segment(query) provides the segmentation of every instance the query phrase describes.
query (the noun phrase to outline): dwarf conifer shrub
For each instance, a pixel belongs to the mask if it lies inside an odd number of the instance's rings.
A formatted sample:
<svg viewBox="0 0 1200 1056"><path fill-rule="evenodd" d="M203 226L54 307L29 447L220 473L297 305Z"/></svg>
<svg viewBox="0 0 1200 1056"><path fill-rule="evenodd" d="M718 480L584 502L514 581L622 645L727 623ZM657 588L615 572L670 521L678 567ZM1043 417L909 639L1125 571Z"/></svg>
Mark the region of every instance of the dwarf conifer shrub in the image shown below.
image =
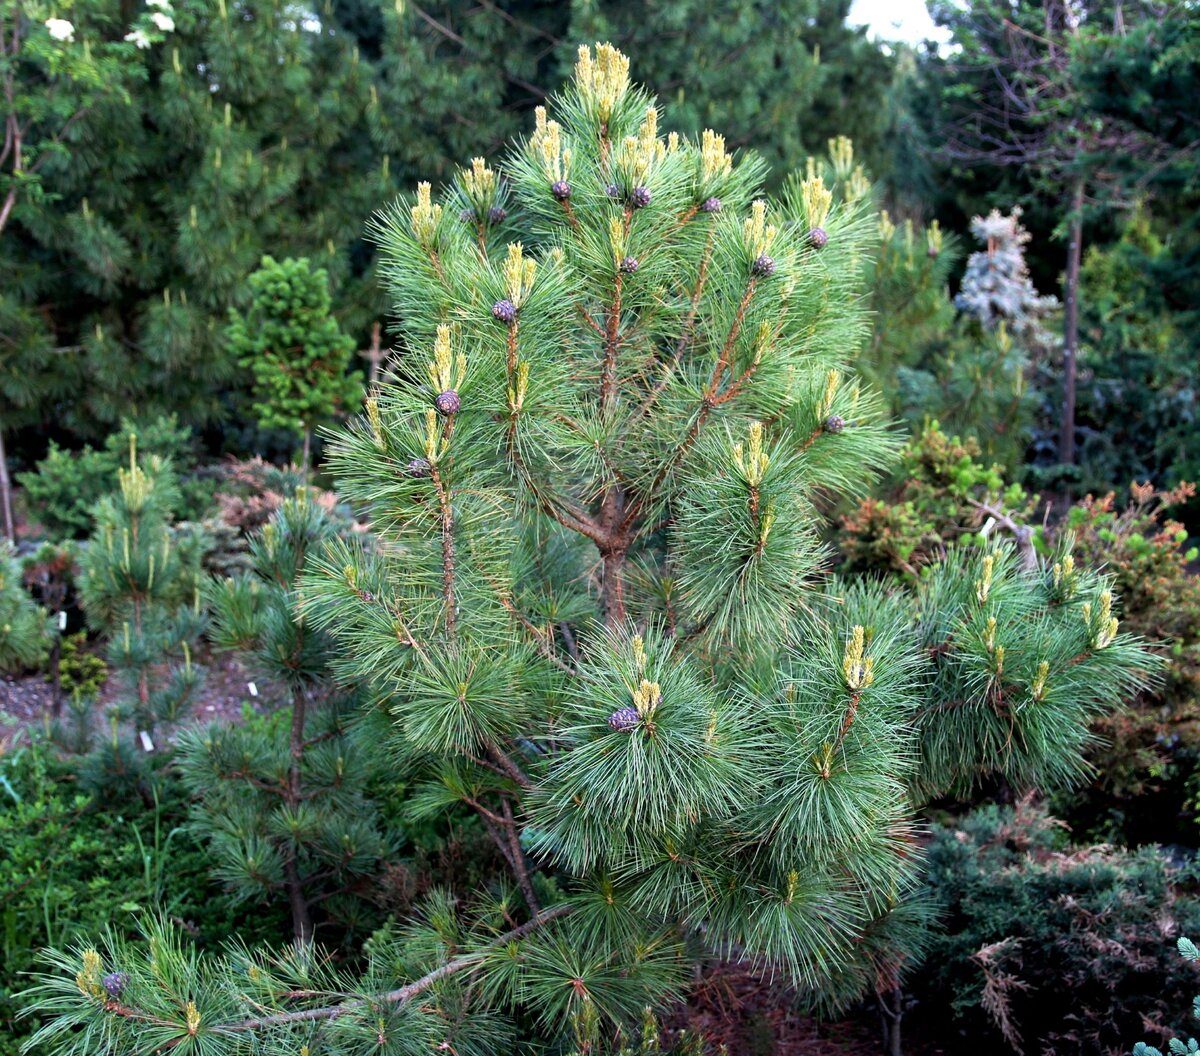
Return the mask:
<svg viewBox="0 0 1200 1056"><path fill-rule="evenodd" d="M928 795L969 787L997 771L1016 784L1074 780L1089 716L1113 704L1150 663L1138 644L1120 631L1112 594L1066 556L1028 569L1003 545L939 566L916 601L902 592L817 578L824 561L816 502L861 489L891 458L898 443L845 363L865 331L857 263L871 223L817 174L793 182L777 202L762 196L763 166L752 156L734 159L721 136L661 136L656 104L630 81L626 57L606 45L581 49L573 81L500 168L477 158L441 196L428 184L378 218L376 229L406 355L360 419L333 437L332 468L344 496L371 519L374 545L335 540L305 565L300 612L336 642L335 667L390 712L389 763L415 785L407 807L416 820L467 806L491 835L509 871L471 900L435 892L412 917L371 940L365 971L340 970L305 943L277 955L241 949L200 957L166 925L152 925L146 949L115 941L56 953L33 1001L47 1019L39 1037L77 1054L171 1044L209 1053L611 1052L635 1039L646 1005L662 1006L684 990L698 956L730 954L776 970L829 1004L897 983L921 931L914 809Z"/></svg>
<svg viewBox="0 0 1200 1056"><path fill-rule="evenodd" d="M203 674L193 661L193 646L204 623L199 589L202 540L173 532L172 523L179 496L169 464L158 458L138 459L136 436L130 435L128 467L118 471L118 489L95 506L95 528L81 559L80 596L90 627L106 638L109 666L125 682L119 710L122 716L132 719L137 730L149 733L159 721L174 721L184 714L195 698Z"/></svg>
<svg viewBox="0 0 1200 1056"><path fill-rule="evenodd" d="M216 874L240 901L254 901L278 893L287 900L297 941L312 941L316 914L354 918L358 909L353 894L366 887L394 842L383 833L366 786L382 759L346 730L360 703L354 693L334 684L329 673L330 637L294 612L295 586L310 556L335 534L340 525L302 489L250 541L250 571L212 583L207 595L211 608L210 640L240 654L254 676L283 686L291 711L280 722L239 725L218 722L180 733L180 762L184 783L195 797L193 828L206 843Z"/></svg>
<svg viewBox="0 0 1200 1056"><path fill-rule="evenodd" d="M0 672L13 671L34 667L44 660L50 646L52 634L49 618L26 589L21 565L6 540L0 547Z"/></svg>
<svg viewBox="0 0 1200 1056"><path fill-rule="evenodd" d="M324 268L313 269L306 258L277 261L267 255L248 280L252 300L246 315L232 308L225 338L243 367L250 369L254 378L255 412L262 427L286 429L302 438L302 463L306 473L310 467L310 446L314 427L357 405L361 390L361 374L347 371L354 352L354 339L343 332L332 313L328 277Z"/></svg>

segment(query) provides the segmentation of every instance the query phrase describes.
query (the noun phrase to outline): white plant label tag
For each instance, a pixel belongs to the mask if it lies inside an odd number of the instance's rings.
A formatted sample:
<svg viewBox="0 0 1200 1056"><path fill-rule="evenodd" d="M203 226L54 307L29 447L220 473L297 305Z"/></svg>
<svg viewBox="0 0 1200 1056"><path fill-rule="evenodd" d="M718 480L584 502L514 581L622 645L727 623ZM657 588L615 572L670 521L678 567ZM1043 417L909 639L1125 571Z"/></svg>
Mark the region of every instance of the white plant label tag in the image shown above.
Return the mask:
<svg viewBox="0 0 1200 1056"><path fill-rule="evenodd" d="M247 683L248 691L252 697L256 697L259 695L256 683L252 681Z"/></svg>
<svg viewBox="0 0 1200 1056"><path fill-rule="evenodd" d="M145 752L152 752L154 749L154 745L149 734L145 731L139 731L140 741Z"/></svg>
<svg viewBox="0 0 1200 1056"><path fill-rule="evenodd" d="M65 611L59 611L57 615L58 631L65 631L67 627L67 613Z"/></svg>

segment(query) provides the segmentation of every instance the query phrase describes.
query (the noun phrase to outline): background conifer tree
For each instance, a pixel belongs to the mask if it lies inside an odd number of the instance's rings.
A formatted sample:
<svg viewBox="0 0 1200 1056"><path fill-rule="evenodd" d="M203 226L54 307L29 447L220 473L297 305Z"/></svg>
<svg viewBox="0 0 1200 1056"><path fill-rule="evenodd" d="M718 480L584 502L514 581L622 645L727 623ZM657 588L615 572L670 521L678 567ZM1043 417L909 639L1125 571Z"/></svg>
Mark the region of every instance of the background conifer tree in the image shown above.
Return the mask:
<svg viewBox="0 0 1200 1056"><path fill-rule="evenodd" d="M361 393L361 374L347 371L354 352L354 339L342 333L332 311L326 270L312 268L307 259L276 261L268 255L248 280L254 299L244 316L234 308L226 335L230 347L254 376L255 411L263 428L282 427L302 437L302 465L308 473L313 427L356 405Z"/></svg>
<svg viewBox="0 0 1200 1056"><path fill-rule="evenodd" d="M14 0L0 14L0 118L5 130L0 156L0 272L4 277L0 299L0 324L6 337L0 345L0 396L5 402L4 422L0 423L0 526L10 539L16 539L11 485L5 434L37 420L47 401L65 391L63 380L45 366L53 342L31 296L39 281L41 268L11 269L6 266L15 247L9 224L42 211L56 200L53 178L46 184L46 176L71 158L81 120L98 105L127 106L131 87L145 71L138 47L127 37L122 39L124 13L106 10L106 4L82 0L67 11L71 18L62 18L50 5ZM147 16L142 32L147 42L159 34Z"/></svg>
<svg viewBox="0 0 1200 1056"><path fill-rule="evenodd" d="M336 523L302 491L284 505L251 543L252 571L211 585L211 641L243 654L257 677L284 685L290 699L290 724L247 727L216 723L180 734L180 758L184 779L197 798L193 823L208 841L218 876L242 897L259 899L283 890L291 908L296 940L303 943L313 939L313 905L353 912L353 900L342 897L375 872L389 845L365 788L377 761L364 744L346 733L346 724L360 710L358 697L333 685L329 670L329 638L294 612L294 588L308 558L336 533Z"/></svg>
<svg viewBox="0 0 1200 1056"><path fill-rule="evenodd" d="M836 200L820 173L795 180L774 203L761 196L764 167L752 154L735 160L721 135L661 136L655 102L630 81L626 57L607 44L580 50L573 82L498 170L477 158L438 199L429 184L379 217L376 231L408 355L357 422L336 435L332 463L343 493L373 519L378 546L337 539L305 567L301 614L333 636L342 677L362 680L393 720L386 750L416 787L408 802L415 818L464 807L479 815L511 873L470 901L435 892L413 918L373 938L363 974L339 973L309 949L200 958L167 925L149 925L150 960L119 939L55 954L34 1000L48 1020L35 1039L80 1054L149 1043L190 1045L223 1056L254 1044L264 1051L492 1054L573 1042L581 1053L617 1050L639 1030L643 1011L682 992L695 957L730 954L782 972L811 998L835 1005L871 990L893 995L923 926L913 811L925 799L997 777L1052 786L1079 777L1087 716L1114 703L1151 663L1136 641L1121 633L1110 591L1062 554L1044 565L1001 545L932 570L919 597L820 577L817 502L858 489L891 458L897 440L845 364L867 329L860 301L861 257L874 224L866 201Z"/></svg>

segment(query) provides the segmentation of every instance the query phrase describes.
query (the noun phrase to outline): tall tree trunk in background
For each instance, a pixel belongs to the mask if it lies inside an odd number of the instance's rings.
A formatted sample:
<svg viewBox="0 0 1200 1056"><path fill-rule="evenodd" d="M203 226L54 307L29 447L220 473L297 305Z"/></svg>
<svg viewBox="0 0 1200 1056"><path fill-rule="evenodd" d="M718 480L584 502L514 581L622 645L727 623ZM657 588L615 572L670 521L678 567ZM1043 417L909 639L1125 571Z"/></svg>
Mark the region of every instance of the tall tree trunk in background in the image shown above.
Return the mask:
<svg viewBox="0 0 1200 1056"><path fill-rule="evenodd" d="M2 511L4 531L9 539L14 542L16 540L13 510L13 501L12 490L2 429L0 429L0 511Z"/></svg>
<svg viewBox="0 0 1200 1056"><path fill-rule="evenodd" d="M1084 186L1081 179L1075 183L1069 222L1069 240L1065 287L1064 341L1063 354L1063 398L1059 445L1059 461L1063 464L1073 464L1075 460L1075 422L1078 345L1078 290L1081 260Z"/></svg>

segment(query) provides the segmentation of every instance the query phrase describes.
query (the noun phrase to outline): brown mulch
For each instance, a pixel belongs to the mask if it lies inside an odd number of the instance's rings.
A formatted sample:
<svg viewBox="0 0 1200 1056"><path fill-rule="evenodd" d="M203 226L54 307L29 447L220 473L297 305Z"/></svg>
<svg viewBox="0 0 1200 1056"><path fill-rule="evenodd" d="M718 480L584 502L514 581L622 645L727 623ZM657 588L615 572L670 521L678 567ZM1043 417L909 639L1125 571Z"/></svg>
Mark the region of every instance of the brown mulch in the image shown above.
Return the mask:
<svg viewBox="0 0 1200 1056"><path fill-rule="evenodd" d="M684 1004L664 1025L669 1036L686 1030L702 1035L714 1052L724 1052L731 1056L850 1056L882 1052L882 1041L876 1017L866 1008L836 1021L820 1021L798 1010L794 991L782 982L765 977L742 963L720 963L707 966L704 976ZM922 1045L916 1038L908 1038L903 1045L904 1056L942 1056L941 1050Z"/></svg>
<svg viewBox="0 0 1200 1056"><path fill-rule="evenodd" d="M184 723L206 723L214 721L233 723L242 721L245 707L260 715L273 710L282 703L280 688L252 675L232 654L214 654L197 658L205 673L203 683ZM0 676L0 749L13 742L22 730L43 727L51 707L51 691L42 674ZM95 711L97 725L103 724L105 710L127 692L118 678L111 678L101 690ZM258 691L257 697L251 695L248 684L253 680Z"/></svg>

